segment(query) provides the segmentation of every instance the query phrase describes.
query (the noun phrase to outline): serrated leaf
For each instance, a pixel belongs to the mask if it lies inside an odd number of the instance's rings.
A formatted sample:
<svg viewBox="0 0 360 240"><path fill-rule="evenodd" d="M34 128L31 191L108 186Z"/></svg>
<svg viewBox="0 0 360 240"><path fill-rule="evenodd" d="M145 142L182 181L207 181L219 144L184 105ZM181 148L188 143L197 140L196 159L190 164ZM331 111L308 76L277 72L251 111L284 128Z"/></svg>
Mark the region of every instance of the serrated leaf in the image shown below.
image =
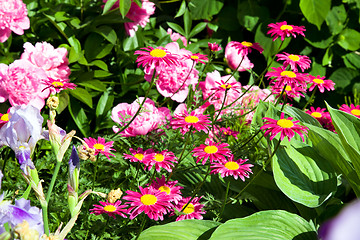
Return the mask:
<svg viewBox="0 0 360 240"><path fill-rule="evenodd" d="M270 210L268 211L264 211L258 212L248 217L235 219L230 220L219 226L214 232L209 240L228 239L245 239L268 240L287 240L291 239L304 240L318 240L315 227L304 219L297 215L281 210Z"/></svg>
<svg viewBox="0 0 360 240"><path fill-rule="evenodd" d="M300 0L299 6L303 14L308 21L309 22L317 26L320 31L321 26L330 10L331 6L331 0Z"/></svg>

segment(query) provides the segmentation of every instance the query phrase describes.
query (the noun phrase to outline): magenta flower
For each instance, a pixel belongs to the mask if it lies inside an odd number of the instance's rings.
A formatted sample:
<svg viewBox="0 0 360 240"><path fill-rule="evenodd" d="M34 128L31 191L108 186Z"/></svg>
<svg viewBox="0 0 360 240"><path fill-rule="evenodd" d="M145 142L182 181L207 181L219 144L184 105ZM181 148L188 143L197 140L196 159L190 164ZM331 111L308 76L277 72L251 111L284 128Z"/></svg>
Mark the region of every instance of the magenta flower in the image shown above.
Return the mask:
<svg viewBox="0 0 360 240"><path fill-rule="evenodd" d="M208 118L208 116L198 112L199 111L193 111L189 114L185 109L182 113L174 116L173 120L171 120L170 124L173 128L174 129L180 128L181 133L184 134L190 130L190 128L192 128L198 131L207 131L207 127L211 122Z"/></svg>
<svg viewBox="0 0 360 240"><path fill-rule="evenodd" d="M0 1L0 42L4 42L8 39L12 32L13 32L19 35L23 35L25 30L30 28L30 22L28 16L26 5L20 0L7 0L5 1Z"/></svg>
<svg viewBox="0 0 360 240"><path fill-rule="evenodd" d="M9 112L10 114L10 109L12 108L10 108L6 111L8 112L4 114L0 113L0 128L9 121L10 117Z"/></svg>
<svg viewBox="0 0 360 240"><path fill-rule="evenodd" d="M245 181L245 177L249 179L249 174L253 172L249 169L254 166L251 164L243 164L249 159L242 159L234 160L234 156L232 155L231 155L228 161L221 162L219 163L215 162L210 166L213 170L209 173L214 174L220 173L222 178L229 176L233 176L237 180L239 176L242 181Z"/></svg>
<svg viewBox="0 0 360 240"><path fill-rule="evenodd" d="M269 78L272 78L270 82L270 84L274 84L275 89L276 88L281 88L287 85L291 86L293 88L297 87L302 86L306 87L305 75L301 73L296 72L287 70L286 71L284 67L280 67L276 68L271 68L275 71L267 72L265 76Z"/></svg>
<svg viewBox="0 0 360 240"><path fill-rule="evenodd" d="M271 34L271 37L273 37L273 41L275 41L279 36L281 39L281 41L284 41L286 36L287 37L293 36L295 39L297 35L301 35L305 37L304 32L305 31L306 31L304 26L300 26L288 25L286 21L282 21L284 22L272 23L270 23L267 27L271 29L267 32L267 34Z"/></svg>
<svg viewBox="0 0 360 240"><path fill-rule="evenodd" d="M187 39L185 37L178 33L174 32L173 32L171 28L168 28L167 30L167 34L169 34L172 41L176 42L179 38L180 39L185 47L187 46Z"/></svg>
<svg viewBox="0 0 360 240"><path fill-rule="evenodd" d="M177 162L177 158L175 157L174 153L170 152L171 151L164 150L159 153L158 153L151 149L150 152L155 153L155 155L147 155L146 158L145 156L143 161L147 163L148 168L149 172L154 165L157 172L160 172L161 168L163 168L169 172L173 171L172 170L171 167L174 166L174 163Z"/></svg>
<svg viewBox="0 0 360 240"><path fill-rule="evenodd" d="M296 124L300 122L301 121L291 121L294 119L291 117L285 119L284 117L284 113L282 112L279 120L277 120L270 118L266 118L268 117L262 118L267 121L263 123L265 124L259 129L263 129L262 130L266 129L264 136L270 135L270 140L272 140L278 133L282 133L280 139L282 140L286 137L287 137L289 141L295 136L295 133L299 134L303 141L305 141L303 135L307 133L307 127Z"/></svg>
<svg viewBox="0 0 360 240"><path fill-rule="evenodd" d="M105 139L100 137L99 136L97 140L95 139L90 137L88 138L84 138L85 143L87 144L89 148L91 148L95 150L95 156L99 154L99 153L105 155L110 161L109 155L114 156L114 155L109 152L112 151L116 151L110 147L112 147L114 142L113 141L107 142L105 142Z"/></svg>
<svg viewBox="0 0 360 240"><path fill-rule="evenodd" d="M308 56L291 54L285 52L282 54L277 54L278 60L284 60L284 61L283 65L285 69L289 64L290 66L292 71L298 71L297 67L298 67L303 71L306 69L310 68L311 61Z"/></svg>
<svg viewBox="0 0 360 240"><path fill-rule="evenodd" d="M188 205L184 208L186 204L190 201L191 197L186 197L188 198L182 198L179 203L175 206L175 209L180 212L180 215L176 218L176 222L177 221L188 219L200 219L198 220L204 219L202 215L206 213L206 212L207 211L203 210L204 205L199 203L201 197L194 197Z"/></svg>
<svg viewBox="0 0 360 240"><path fill-rule="evenodd" d="M207 59L206 55L198 53L194 54L192 54L188 56L189 58L190 59L197 63L207 64L205 63L208 61L208 57Z"/></svg>
<svg viewBox="0 0 360 240"><path fill-rule="evenodd" d="M208 159L209 159L210 163L213 163L215 161L219 162L223 162L226 161L226 156L229 157L231 156L231 150L228 148L229 144L225 143L216 143L209 139L205 139L205 144L202 144L198 147L197 147L192 150L194 158L195 157L197 157L197 163L201 161L202 161L203 166L205 164Z"/></svg>
<svg viewBox="0 0 360 240"><path fill-rule="evenodd" d="M295 98L300 97L300 96L304 97L303 93L305 93L307 89L302 86L296 87L291 87L290 85L286 85L285 89L282 88L284 87L277 87L277 88L272 85L271 88L273 94L277 96L275 97L278 98L283 91L284 89L284 94L281 96L285 99L286 98L292 100Z"/></svg>
<svg viewBox="0 0 360 240"><path fill-rule="evenodd" d="M244 51L239 51L239 49L235 46L233 41L229 43L228 44L225 49L225 57L226 61L231 69L233 70L237 69L237 71L245 71L253 68L254 66L249 59L245 53L244 55Z"/></svg>
<svg viewBox="0 0 360 240"><path fill-rule="evenodd" d="M238 131L233 131L235 130L230 129L230 127L224 128L226 127L220 127L219 130L218 134L221 135L228 136L232 136L236 139L238 139L238 137L237 137L239 133Z"/></svg>
<svg viewBox="0 0 360 240"><path fill-rule="evenodd" d="M340 110L348 113L359 118L360 118L360 105L355 106L354 104L351 104L350 107L345 104L344 104L338 109Z"/></svg>
<svg viewBox="0 0 360 240"><path fill-rule="evenodd" d="M208 46L210 51L213 52L217 52L221 50L222 49L220 45L215 42L216 43L212 43L208 42Z"/></svg>
<svg viewBox="0 0 360 240"><path fill-rule="evenodd" d="M148 0L141 0L141 7L136 3L137 2L131 1L131 5L129 11L126 15L127 18L131 20L130 22L126 22L124 23L125 29L127 33L130 37L135 37L135 33L138 29L138 25L145 29L145 27L149 21L150 16L154 14L155 12L155 4L152 2Z"/></svg>
<svg viewBox="0 0 360 240"><path fill-rule="evenodd" d="M139 50L135 51L134 55L139 55L136 61L138 63L138 67L142 65L145 69L145 72L149 73L150 72L155 69L159 71L165 66L179 65L179 61L178 56L170 53L167 49L163 47L159 47L155 48L148 46L150 47L144 48L140 48L144 50Z"/></svg>
<svg viewBox="0 0 360 240"><path fill-rule="evenodd" d="M104 213L111 217L116 218L116 215L119 215L125 218L128 217L124 214L126 213L126 215L128 211L126 208L129 206L127 205L121 205L121 201L119 200L113 203L108 202L108 200L105 201L107 202L100 201L98 202L102 205L94 205L93 204L94 208L89 210L91 215L92 214L99 215Z"/></svg>
<svg viewBox="0 0 360 240"><path fill-rule="evenodd" d="M238 54L242 53L244 55L248 55L249 52L250 54L253 48L261 53L263 52L263 48L257 43L253 43L245 41L240 42L232 41L227 45L229 45L237 50L238 50Z"/></svg>
<svg viewBox="0 0 360 240"><path fill-rule="evenodd" d="M127 195L128 196L122 197L126 200L130 201L130 206L128 213L130 215L130 219L134 219L137 215L143 212L151 219L156 220L163 220L163 215L167 213L172 206L170 202L170 198L165 191L158 190L151 187L143 188L139 185L140 192L129 191L131 190L126 191Z"/></svg>
<svg viewBox="0 0 360 240"><path fill-rule="evenodd" d="M127 159L129 159L130 162L140 162L148 166L148 160L145 159L152 159L155 155L156 153L153 151L149 149L144 151L142 148L138 148L137 150L130 148L129 150L131 154L124 154L124 158Z"/></svg>
<svg viewBox="0 0 360 240"><path fill-rule="evenodd" d="M174 202L176 204L182 199L181 192L180 190L184 188L180 186L174 186L179 182L177 181L166 181L166 179L164 175L162 175L161 180L160 178L156 178L151 184L151 187L166 193L170 198L170 202Z"/></svg>
<svg viewBox="0 0 360 240"><path fill-rule="evenodd" d="M312 85L309 87L309 91L312 91L317 86L321 93L323 93L325 89L329 91L331 90L335 90L334 85L336 84L331 80L325 80L324 81L325 77L321 77L318 75L317 77L310 75L308 75L307 82Z"/></svg>
<svg viewBox="0 0 360 240"><path fill-rule="evenodd" d="M55 79L49 78L44 80L43 79L43 84L46 86L45 89L49 88L51 93L53 94L58 93L63 90L68 89L74 89L76 88L76 84L68 82L67 80Z"/></svg>

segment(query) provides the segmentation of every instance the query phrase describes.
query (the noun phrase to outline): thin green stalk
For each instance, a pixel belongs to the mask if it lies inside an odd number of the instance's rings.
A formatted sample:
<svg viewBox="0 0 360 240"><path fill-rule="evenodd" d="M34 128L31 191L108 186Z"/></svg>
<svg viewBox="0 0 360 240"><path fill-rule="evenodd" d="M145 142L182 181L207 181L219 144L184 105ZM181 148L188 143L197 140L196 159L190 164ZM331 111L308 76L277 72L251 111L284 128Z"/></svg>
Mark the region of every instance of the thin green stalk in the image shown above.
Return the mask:
<svg viewBox="0 0 360 240"><path fill-rule="evenodd" d="M48 237L50 232L50 230L49 232L48 217L48 205L46 201L46 203L44 202L45 203L41 204L42 211L43 221L44 228L44 232Z"/></svg>
<svg viewBox="0 0 360 240"><path fill-rule="evenodd" d="M46 197L46 202L49 203L50 198L53 188L55 184L56 179L59 172L60 167L62 162L61 161L57 161L56 165L51 181Z"/></svg>
<svg viewBox="0 0 360 240"><path fill-rule="evenodd" d="M304 111L308 105L312 102L315 96L315 91L316 93L317 88L315 88L314 91L313 91L311 96L303 108Z"/></svg>
<svg viewBox="0 0 360 240"><path fill-rule="evenodd" d="M98 164L99 158L98 156L94 164L94 168L93 179L92 186L92 190L94 190L96 180L98 168Z"/></svg>
<svg viewBox="0 0 360 240"><path fill-rule="evenodd" d="M138 239L140 235L144 228L146 221L146 215L147 214L143 213L143 217L142 221L141 226L137 235L135 239L136 240Z"/></svg>
<svg viewBox="0 0 360 240"><path fill-rule="evenodd" d="M231 181L228 179L227 187L226 189L225 196L222 207L221 208L219 216L219 222L221 219L221 217L224 211L226 204L226 203L228 196L230 185Z"/></svg>

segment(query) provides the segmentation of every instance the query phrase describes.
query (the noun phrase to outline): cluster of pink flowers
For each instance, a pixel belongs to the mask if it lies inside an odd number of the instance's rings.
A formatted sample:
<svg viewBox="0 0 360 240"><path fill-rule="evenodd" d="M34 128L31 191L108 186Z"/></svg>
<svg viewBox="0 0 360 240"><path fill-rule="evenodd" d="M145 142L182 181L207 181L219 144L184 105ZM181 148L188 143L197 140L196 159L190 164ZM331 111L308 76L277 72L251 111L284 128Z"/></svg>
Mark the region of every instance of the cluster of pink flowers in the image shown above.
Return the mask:
<svg viewBox="0 0 360 240"><path fill-rule="evenodd" d="M326 112L326 110L327 109L318 107L315 109L314 107L310 107L310 109L305 112L310 115L320 122L320 124L325 128L331 131L335 131L334 126L333 126L331 117L329 112Z"/></svg>
<svg viewBox="0 0 360 240"><path fill-rule="evenodd" d="M187 39L185 37L178 33L174 32L173 32L171 28L168 28L167 33L168 34L170 35L171 40L175 42L179 39L180 39L185 47L187 46Z"/></svg>
<svg viewBox="0 0 360 240"><path fill-rule="evenodd" d="M48 97L51 93L55 93L67 88L71 89L75 88L75 84L70 83L68 77L70 74L70 70L68 66L68 61L66 57L68 51L64 48L59 48L55 49L51 44L44 42L40 43L36 43L34 47L31 43L24 43L24 52L21 56L21 60L16 60L8 66L4 64L0 64L0 102L4 102L8 99L12 106L25 104L26 105L30 104L40 109L44 106L44 99Z"/></svg>
<svg viewBox="0 0 360 240"><path fill-rule="evenodd" d="M30 23L29 19L27 15L27 9L25 4L20 0L7 0L5 1L0 1L0 42L4 42L8 39L12 32L13 32L19 35L23 35L25 30L30 28Z"/></svg>

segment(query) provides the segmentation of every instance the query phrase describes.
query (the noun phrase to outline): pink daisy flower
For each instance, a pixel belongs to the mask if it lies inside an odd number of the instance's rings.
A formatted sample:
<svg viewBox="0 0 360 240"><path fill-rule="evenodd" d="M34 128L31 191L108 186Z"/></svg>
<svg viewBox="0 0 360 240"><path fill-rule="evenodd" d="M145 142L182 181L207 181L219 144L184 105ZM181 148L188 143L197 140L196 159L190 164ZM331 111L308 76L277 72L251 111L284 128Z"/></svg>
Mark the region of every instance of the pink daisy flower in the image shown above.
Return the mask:
<svg viewBox="0 0 360 240"><path fill-rule="evenodd" d="M208 61L208 57L207 59L206 55L198 53L194 54L192 54L187 57L197 63L207 64L205 63Z"/></svg>
<svg viewBox="0 0 360 240"><path fill-rule="evenodd" d="M213 52L217 52L221 50L222 49L220 45L215 42L216 43L212 43L208 42L208 46L210 51Z"/></svg>
<svg viewBox="0 0 360 240"><path fill-rule="evenodd" d="M174 116L170 123L173 128L174 129L181 128L180 130L182 134L184 134L190 130L190 128L194 128L198 131L204 131L208 130L206 128L211 122L212 121L208 120L208 115L204 115L196 111L192 111L190 114L186 111L188 110L183 110L182 113Z"/></svg>
<svg viewBox="0 0 360 240"><path fill-rule="evenodd" d="M10 111L10 107L7 111L8 112L4 114L0 113L0 128L10 120L10 114L9 116Z"/></svg>
<svg viewBox="0 0 360 240"><path fill-rule="evenodd" d="M226 127L221 127L219 130L219 134L222 134L226 136L232 136L236 139L238 139L237 135L240 133L237 131L233 131L235 130L230 129L230 127L224 128Z"/></svg>
<svg viewBox="0 0 360 240"><path fill-rule="evenodd" d="M354 104L351 104L350 107L345 104L344 104L338 109L340 110L348 113L359 118L360 118L360 105L355 106Z"/></svg>
<svg viewBox="0 0 360 240"><path fill-rule="evenodd" d="M240 42L234 41L232 41L228 44L231 44L231 46L238 50L238 53L242 52L243 55L247 55L254 49L260 52L261 53L263 52L263 48L257 43L253 43L245 41Z"/></svg>
<svg viewBox="0 0 360 240"><path fill-rule="evenodd" d="M94 208L89 210L91 215L92 214L98 215L106 213L107 214L111 217L116 218L116 214L121 216L125 218L128 217L124 214L126 213L127 215L128 210L126 209L124 209L128 207L128 205L121 205L121 201L119 200L113 203L108 202L108 200L106 200L106 202L99 201L99 203L102 205L94 205L93 204Z"/></svg>
<svg viewBox="0 0 360 240"><path fill-rule="evenodd" d="M107 142L105 142L105 139L100 137L99 136L97 140L95 139L90 137L88 138L84 138L85 143L87 144L89 148L91 148L95 150L95 156L99 154L100 153L104 155L110 160L109 155L114 156L114 155L109 152L112 151L116 151L110 147L112 147L114 142L113 141Z"/></svg>
<svg viewBox="0 0 360 240"><path fill-rule="evenodd" d="M294 36L292 37L296 38L297 34L305 37L304 32L305 31L306 31L304 26L300 26L288 25L286 21L282 21L284 22L272 23L270 23L267 27L271 29L267 32L267 34L271 34L271 37L273 37L273 41L275 41L279 36L281 39L281 41L284 41L286 36L287 37Z"/></svg>
<svg viewBox="0 0 360 240"><path fill-rule="evenodd" d="M164 150L159 153L155 152L155 151L151 149L149 150L153 153L155 153L155 155L147 155L144 159L145 162L146 160L148 167L149 172L154 165L157 172L160 172L161 168L163 168L169 172L173 171L172 170L171 167L174 166L174 162L177 162L177 158L175 157L174 153L170 152L171 151Z"/></svg>
<svg viewBox="0 0 360 240"><path fill-rule="evenodd" d="M170 198L167 193L153 188L154 187L141 188L143 187L139 186L140 192L129 191L131 190L126 191L127 195L128 196L122 197L126 200L130 201L130 206L128 213L130 215L130 219L134 219L137 215L143 212L151 219L156 220L163 220L163 215L166 214L171 207Z"/></svg>
<svg viewBox="0 0 360 240"><path fill-rule="evenodd" d="M335 83L331 80L325 80L324 81L325 77L321 77L318 75L317 77L310 75L308 75L307 80L309 84L311 84L310 88L309 86L309 91L312 91L317 86L321 93L323 93L325 89L329 91L331 90L335 90L334 87Z"/></svg>
<svg viewBox="0 0 360 240"><path fill-rule="evenodd" d="M231 155L231 150L228 148L229 144L225 143L216 143L214 142L210 139L206 139L204 144L202 144L198 147L197 147L192 150L194 158L195 157L197 157L197 163L201 161L204 166L206 162L209 158L211 164L213 161L222 162L226 161L225 155L226 156L230 157Z"/></svg>
<svg viewBox="0 0 360 240"><path fill-rule="evenodd" d="M245 177L249 179L249 174L253 172L249 169L254 166L251 164L243 164L249 159L239 159L234 161L234 157L235 156L231 155L228 161L218 163L214 163L210 166L213 170L209 173L213 174L217 174L220 173L222 178L229 176L232 176L237 180L239 176L242 181L245 181Z"/></svg>
<svg viewBox="0 0 360 240"><path fill-rule="evenodd" d="M129 150L131 154L124 154L124 158L127 159L129 159L130 162L139 162L144 163L147 167L148 165L148 160L145 160L150 158L150 159L154 157L156 153L155 152L150 150L150 149L144 151L142 148L138 148L137 150L130 148Z"/></svg>
<svg viewBox="0 0 360 240"><path fill-rule="evenodd" d="M306 113L310 115L319 121L320 123L323 122L324 118L329 114L324 111L327 109L318 107L315 109L314 107L310 107L310 110L307 110Z"/></svg>
<svg viewBox="0 0 360 240"><path fill-rule="evenodd" d="M291 87L290 85L286 85L285 89L284 90L284 94L282 95L285 100L286 96L288 99L293 100L293 99L301 96L304 97L303 93L305 93L307 89L302 86L296 87ZM276 95L276 98L278 98L282 92L283 91L283 87L277 88L273 86L271 86L271 90L274 95Z"/></svg>
<svg viewBox="0 0 360 240"><path fill-rule="evenodd" d="M298 67L303 71L306 69L310 68L311 61L308 56L291 54L285 52L282 54L277 54L276 56L278 57L278 61L283 60L285 60L284 61L283 65L285 69L289 64L290 66L292 71L298 71L297 67Z"/></svg>
<svg viewBox="0 0 360 240"><path fill-rule="evenodd" d="M209 89L211 90L220 91L225 92L225 91L230 89L234 90L238 92L241 92L242 87L240 82L232 82L228 81L228 82L222 79L218 82L216 82L214 83L218 86L214 86L216 87Z"/></svg>
<svg viewBox="0 0 360 240"><path fill-rule="evenodd" d="M186 207L187 208L183 209L188 202L190 201L191 197L186 197L188 198L182 198L179 203L175 206L175 209L180 212L180 215L176 218L176 222L177 221L188 219L198 219L200 220L204 218L201 216L207 212L203 210L204 205L199 203L201 197L194 197L191 201Z"/></svg>
<svg viewBox="0 0 360 240"><path fill-rule="evenodd" d="M301 121L292 121L293 119L292 117L286 118L284 118L284 113L282 112L279 120L277 120L270 118L266 118L268 117L262 118L267 121L263 123L265 124L259 129L263 129L262 130L266 129L264 136L270 135L270 140L272 140L278 133L282 133L280 139L282 140L286 137L287 137L289 141L295 136L295 133L299 134L303 141L305 141L303 135L307 133L307 127L296 124L300 122Z"/></svg>
<svg viewBox="0 0 360 240"><path fill-rule="evenodd" d="M144 50L139 50L135 51L134 55L139 55L136 61L138 63L138 67L142 65L145 69L147 73L154 69L161 70L161 69L164 65L166 66L179 65L179 60L178 56L170 53L166 48L162 47L158 47L154 49L155 48L148 46L150 47L144 48L140 48Z"/></svg>
<svg viewBox="0 0 360 240"><path fill-rule="evenodd" d="M176 204L182 199L181 192L180 190L184 188L180 186L174 186L179 182L177 181L166 181L166 179L164 175L162 175L162 179L158 178L151 183L151 187L166 193L170 198L170 202L174 202Z"/></svg>
<svg viewBox="0 0 360 240"><path fill-rule="evenodd" d="M285 86L285 85L289 85L294 88L299 86L303 86L306 87L305 75L304 74L292 71L285 70L285 68L283 67L280 67L276 68L271 68L275 71L268 72L265 76L269 78L274 78L270 80L270 84L274 84L275 89L276 88L281 88Z"/></svg>
<svg viewBox="0 0 360 240"><path fill-rule="evenodd" d="M45 80L43 80L43 84L48 87L45 88L45 89L49 88L51 93L53 94L58 93L63 90L68 89L75 89L77 85L73 83L71 83L66 80L60 79L55 79L49 78Z"/></svg>

